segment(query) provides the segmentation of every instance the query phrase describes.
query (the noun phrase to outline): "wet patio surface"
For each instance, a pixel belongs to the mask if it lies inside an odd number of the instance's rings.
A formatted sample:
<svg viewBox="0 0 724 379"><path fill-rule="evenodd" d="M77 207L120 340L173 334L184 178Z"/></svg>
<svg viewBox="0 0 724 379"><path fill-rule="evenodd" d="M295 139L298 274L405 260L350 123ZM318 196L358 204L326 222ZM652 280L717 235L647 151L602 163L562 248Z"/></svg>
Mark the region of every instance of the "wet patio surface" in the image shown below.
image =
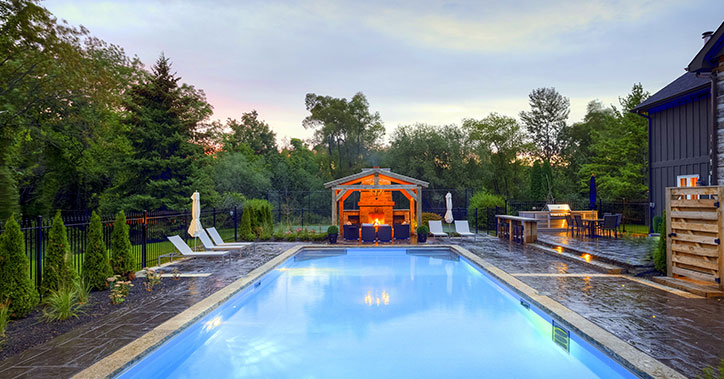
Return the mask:
<svg viewBox="0 0 724 379"><path fill-rule="evenodd" d="M549 245L560 246L582 252L586 252L601 258L611 263L626 266L634 271L644 271L653 267L650 255L657 244L657 238L621 237L617 238L603 237L591 238L583 236L576 236L570 233L562 232L542 232L538 234L538 241Z"/></svg>
<svg viewBox="0 0 724 379"><path fill-rule="evenodd" d="M572 262L525 247L484 237L475 242L456 239L429 240L429 244L450 243L459 244L539 291L578 313L632 345L689 377L696 377L704 366L717 364L724 355L724 301L715 299L688 298L629 279L625 276L602 274L584 263ZM121 312L117 312L60 336L43 345L25 351L0 362L0 378L28 377L37 378L69 377L108 355L221 288L222 288L296 244L290 243L259 244L255 253L223 265L215 259L193 259L173 264L184 274L212 274L208 276L183 278L174 291L153 297Z"/></svg>

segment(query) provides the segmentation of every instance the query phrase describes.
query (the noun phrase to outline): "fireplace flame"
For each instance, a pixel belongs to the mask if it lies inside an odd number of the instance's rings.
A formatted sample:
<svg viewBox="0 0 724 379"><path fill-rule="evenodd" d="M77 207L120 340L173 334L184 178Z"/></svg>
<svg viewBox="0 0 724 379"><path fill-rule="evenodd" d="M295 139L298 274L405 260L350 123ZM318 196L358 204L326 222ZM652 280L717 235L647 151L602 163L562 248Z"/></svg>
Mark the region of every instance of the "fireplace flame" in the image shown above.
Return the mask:
<svg viewBox="0 0 724 379"><path fill-rule="evenodd" d="M373 226L379 226L381 223L379 219L374 219Z"/></svg>

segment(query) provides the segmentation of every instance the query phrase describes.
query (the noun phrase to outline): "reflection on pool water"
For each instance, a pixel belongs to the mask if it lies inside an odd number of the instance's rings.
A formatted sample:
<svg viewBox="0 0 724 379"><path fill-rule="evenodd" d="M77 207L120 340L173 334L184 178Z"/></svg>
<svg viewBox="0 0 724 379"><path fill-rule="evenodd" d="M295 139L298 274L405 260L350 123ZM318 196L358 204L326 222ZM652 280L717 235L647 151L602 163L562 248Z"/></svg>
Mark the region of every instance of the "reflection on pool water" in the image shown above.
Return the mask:
<svg viewBox="0 0 724 379"><path fill-rule="evenodd" d="M121 377L225 378L231 377L302 378L471 378L534 377L548 378L635 377L620 366L571 334L568 351L554 342L551 322L467 261L449 250L374 248L340 250L304 250L191 326L122 373Z"/></svg>

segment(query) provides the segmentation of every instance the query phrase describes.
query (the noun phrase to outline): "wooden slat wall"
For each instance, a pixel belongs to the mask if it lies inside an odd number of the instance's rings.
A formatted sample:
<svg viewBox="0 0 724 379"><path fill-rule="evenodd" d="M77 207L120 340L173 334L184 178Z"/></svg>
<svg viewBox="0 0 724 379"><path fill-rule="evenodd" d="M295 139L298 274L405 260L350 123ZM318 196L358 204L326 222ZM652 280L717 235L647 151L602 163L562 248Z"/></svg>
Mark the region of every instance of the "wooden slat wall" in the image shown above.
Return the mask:
<svg viewBox="0 0 724 379"><path fill-rule="evenodd" d="M667 238L667 264L668 276L683 276L698 280L717 283L724 290L722 275L724 271L724 248L721 243L724 238L723 228L724 222L722 208L720 202L724 194L724 186L667 188L665 196L667 215L666 224L667 228L665 238Z"/></svg>

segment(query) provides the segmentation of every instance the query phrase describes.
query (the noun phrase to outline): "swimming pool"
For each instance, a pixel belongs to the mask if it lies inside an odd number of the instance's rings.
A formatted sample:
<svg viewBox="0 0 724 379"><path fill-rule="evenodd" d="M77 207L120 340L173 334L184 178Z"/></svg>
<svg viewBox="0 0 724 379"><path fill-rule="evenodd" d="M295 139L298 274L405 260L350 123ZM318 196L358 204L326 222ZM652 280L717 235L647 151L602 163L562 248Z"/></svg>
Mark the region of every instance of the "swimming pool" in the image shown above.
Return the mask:
<svg viewBox="0 0 724 379"><path fill-rule="evenodd" d="M636 376L564 328L552 328L551 319L464 258L446 249L363 248L328 250L303 250L120 374L122 378L193 377L348 378L535 377L578 378L602 377L609 378Z"/></svg>

